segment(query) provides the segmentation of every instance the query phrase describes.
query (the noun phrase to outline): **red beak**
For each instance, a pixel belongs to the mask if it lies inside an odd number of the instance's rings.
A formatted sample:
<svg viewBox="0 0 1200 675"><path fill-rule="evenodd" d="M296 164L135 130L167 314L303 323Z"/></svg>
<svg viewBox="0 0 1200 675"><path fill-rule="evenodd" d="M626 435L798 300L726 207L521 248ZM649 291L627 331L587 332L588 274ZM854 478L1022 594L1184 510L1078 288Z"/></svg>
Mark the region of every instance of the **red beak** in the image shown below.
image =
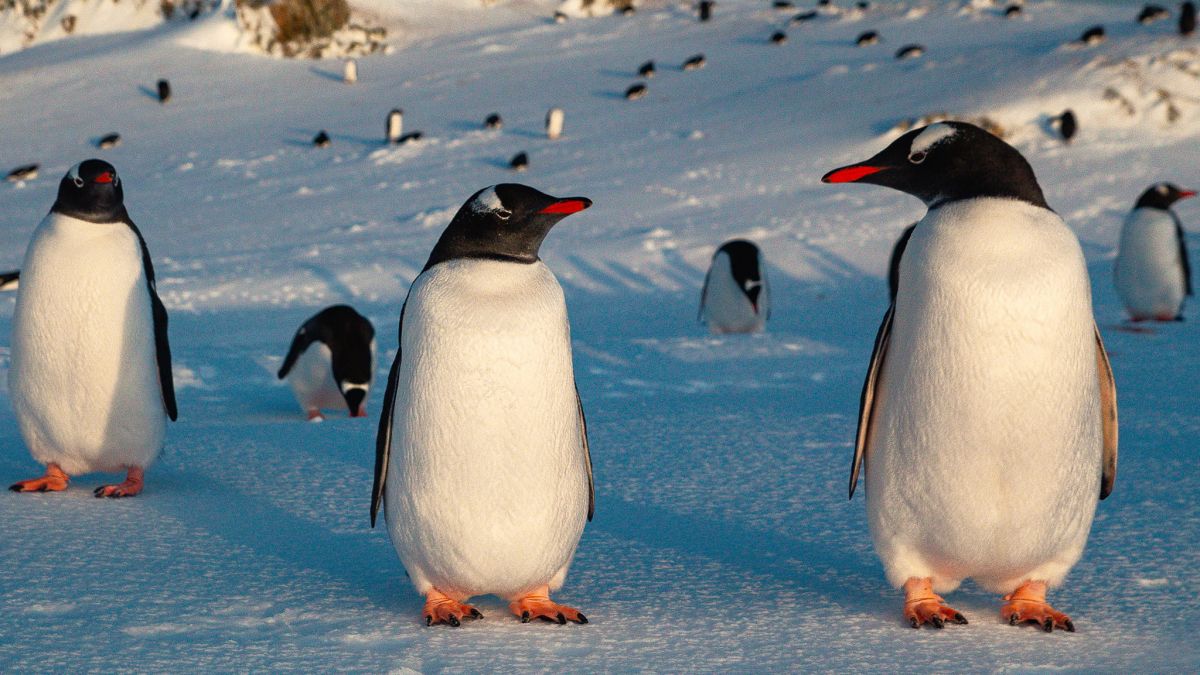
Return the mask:
<svg viewBox="0 0 1200 675"><path fill-rule="evenodd" d="M1182 190L1180 194L1179 198L1182 199L1196 196L1198 192L1191 190Z"/></svg>
<svg viewBox="0 0 1200 675"><path fill-rule="evenodd" d="M822 178L822 182L827 183L844 183L855 182L867 176L877 173L886 169L886 167L881 167L861 165L853 165L833 170L828 173Z"/></svg>
<svg viewBox="0 0 1200 675"><path fill-rule="evenodd" d="M591 206L592 202L585 198L566 198L553 203L538 212L540 214L552 214L567 215L579 212Z"/></svg>
<svg viewBox="0 0 1200 675"><path fill-rule="evenodd" d="M96 183L112 183L114 178L113 172L108 172L106 171L95 178L94 181Z"/></svg>

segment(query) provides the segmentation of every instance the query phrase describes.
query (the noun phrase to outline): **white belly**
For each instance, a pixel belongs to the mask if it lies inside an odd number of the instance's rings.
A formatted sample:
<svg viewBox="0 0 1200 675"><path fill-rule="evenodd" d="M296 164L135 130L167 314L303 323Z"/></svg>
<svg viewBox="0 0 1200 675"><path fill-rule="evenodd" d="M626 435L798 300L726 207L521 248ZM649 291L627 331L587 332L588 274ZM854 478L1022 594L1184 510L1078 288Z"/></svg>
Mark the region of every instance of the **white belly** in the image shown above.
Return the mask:
<svg viewBox="0 0 1200 675"><path fill-rule="evenodd" d="M1123 227L1115 267L1115 286L1132 319L1172 319L1179 314L1185 293L1185 284L1175 223L1168 211L1151 208L1138 208L1131 212Z"/></svg>
<svg viewBox="0 0 1200 675"><path fill-rule="evenodd" d="M898 586L911 577L933 577L936 590L951 591L963 578L973 577L987 588L1006 593L1027 577L1058 584L1082 553L1098 497L1102 449L1099 392L1089 282L1078 240L1053 213L1015 201L993 199L954 203L930 213L917 227L901 263L901 282L889 350L883 368L867 470L867 500L872 535L891 582ZM987 205L990 218L977 210Z"/></svg>
<svg viewBox="0 0 1200 675"><path fill-rule="evenodd" d="M13 321L9 388L20 430L35 459L42 463L57 462L68 474L122 470L131 466L145 467L156 457L164 442L166 418L158 376L151 305L137 236L124 224L98 225L51 213L37 228L25 257Z"/></svg>
<svg viewBox="0 0 1200 675"><path fill-rule="evenodd" d="M764 327L767 304L769 300L765 279L759 295L759 303L760 311L755 311L754 306L733 277L729 257L723 253L719 253L714 258L706 279L706 284L701 312L711 332L715 334L760 332Z"/></svg>
<svg viewBox="0 0 1200 675"><path fill-rule="evenodd" d="M393 437L385 499L387 521L393 543L417 590L424 593L432 586L455 597L488 594L512 597L545 584L560 586L585 525L588 489L571 360L569 329L562 292L550 271L540 262L531 265L481 260L458 260L437 265L414 281L404 314L401 364L393 422Z"/></svg>
<svg viewBox="0 0 1200 675"><path fill-rule="evenodd" d="M326 409L347 409L346 401L332 375L332 353L328 346L321 342L312 342L296 361L288 375L288 381L299 405L307 411Z"/></svg>

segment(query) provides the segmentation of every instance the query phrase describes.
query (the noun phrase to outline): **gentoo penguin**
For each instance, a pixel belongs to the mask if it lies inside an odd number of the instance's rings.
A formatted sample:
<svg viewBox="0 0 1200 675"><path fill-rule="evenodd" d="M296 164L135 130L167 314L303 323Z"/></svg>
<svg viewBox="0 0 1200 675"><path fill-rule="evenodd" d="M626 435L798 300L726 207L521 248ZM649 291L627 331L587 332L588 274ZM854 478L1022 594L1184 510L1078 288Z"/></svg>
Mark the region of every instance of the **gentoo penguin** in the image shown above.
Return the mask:
<svg viewBox="0 0 1200 675"><path fill-rule="evenodd" d="M56 202L36 230L25 255L13 319L9 391L19 427L33 458L47 466L45 476L12 484L10 489L19 492L64 490L71 474L127 471L125 482L96 488L95 497L136 496L143 488L143 470L155 459L163 445L167 418L177 419L165 309L156 292L154 271L146 242L124 208L122 181L109 163L92 158L72 167L61 181Z"/></svg>
<svg viewBox="0 0 1200 675"><path fill-rule="evenodd" d="M297 330L285 359L277 375L279 379L288 379L296 399L311 421L323 421L322 408L347 408L351 417L365 417L367 400L375 368L375 331L369 320L347 305L334 305L323 310L310 318Z"/></svg>
<svg viewBox="0 0 1200 675"><path fill-rule="evenodd" d="M117 133L110 133L97 140L97 147L101 149L110 149L121 144L121 136Z"/></svg>
<svg viewBox="0 0 1200 675"><path fill-rule="evenodd" d="M343 82L347 84L355 84L358 80L358 70L356 60L352 59L345 60L343 71Z"/></svg>
<svg viewBox="0 0 1200 675"><path fill-rule="evenodd" d="M1139 24L1146 25L1158 20L1168 18L1170 14L1167 9L1158 5L1146 4L1138 15L1137 20Z"/></svg>
<svg viewBox="0 0 1200 675"><path fill-rule="evenodd" d="M785 32L781 31L777 31L771 34L769 39L771 43L779 45L786 44L787 40L787 36Z"/></svg>
<svg viewBox="0 0 1200 675"><path fill-rule="evenodd" d="M6 175L6 179L11 182L17 182L34 179L38 176L40 165L35 163L16 167Z"/></svg>
<svg viewBox="0 0 1200 675"><path fill-rule="evenodd" d="M698 14L700 22L706 22L710 20L712 15L712 11L715 4L712 0L701 0L698 4Z"/></svg>
<svg viewBox="0 0 1200 675"><path fill-rule="evenodd" d="M545 121L545 126L547 138L551 140L557 140L561 135L563 129L564 117L564 112L561 108L553 107L547 113Z"/></svg>
<svg viewBox="0 0 1200 675"><path fill-rule="evenodd" d="M172 93L171 87L169 81L165 79L161 79L157 81L156 87L158 98L161 104L166 104L171 99Z"/></svg>
<svg viewBox="0 0 1200 675"><path fill-rule="evenodd" d="M895 55L895 58L899 60L918 58L924 55L925 51L925 46L918 44L911 44L903 47L898 50Z"/></svg>
<svg viewBox="0 0 1200 675"><path fill-rule="evenodd" d="M929 210L914 230L901 260L898 295L882 321L862 393L860 419L850 479L850 496L865 461L869 526L890 583L905 590L904 615L913 627L967 621L936 593L952 591L967 577L1004 596L1001 617L1011 623L1035 622L1046 630L1075 628L1070 618L1045 602L1047 588L1059 585L1082 553L1096 506L1114 487L1117 453L1116 394L1111 369L1093 317L1088 276L1079 240L1048 206L1030 165L1013 147L974 125L945 121L905 133L873 158L825 174L826 183L860 182L891 187L922 199Z"/></svg>
<svg viewBox="0 0 1200 675"><path fill-rule="evenodd" d="M519 152L511 158L509 164L510 168L516 171L524 171L528 169L529 159L527 153L523 152Z"/></svg>
<svg viewBox="0 0 1200 675"><path fill-rule="evenodd" d="M503 124L503 121L499 113L492 113L485 118L484 127L486 129L493 130L502 128Z"/></svg>
<svg viewBox="0 0 1200 675"><path fill-rule="evenodd" d="M556 198L523 185L501 184L475 192L459 210L435 246L421 274L413 281L400 315L399 350L390 371L379 428L371 516L372 527L382 504L393 544L416 590L427 598L422 615L427 624L459 625L461 620L482 616L465 601L476 595L493 594L509 600L509 610L523 621L588 622L579 610L552 602L548 594L562 586L586 521L592 518L594 497L586 424L574 380L568 319L563 293L552 272L537 256L541 242L556 222L591 205L585 197Z"/></svg>
<svg viewBox="0 0 1200 675"><path fill-rule="evenodd" d="M682 70L687 71L696 70L702 68L706 65L706 57L702 54L696 54L685 61L682 65Z"/></svg>
<svg viewBox="0 0 1200 675"><path fill-rule="evenodd" d="M639 67L637 71L638 75L648 79L654 77L656 70L655 64L653 60L648 60Z"/></svg>
<svg viewBox="0 0 1200 675"><path fill-rule="evenodd" d="M1072 110L1067 109L1058 116L1051 119L1058 122L1058 129L1064 141L1070 143L1078 131L1078 122L1076 117Z"/></svg>
<svg viewBox="0 0 1200 675"><path fill-rule="evenodd" d="M388 144L398 144L403 133L403 111L398 108L390 110L386 120L385 131L386 140Z"/></svg>
<svg viewBox="0 0 1200 675"><path fill-rule="evenodd" d="M1010 18L1019 17L1022 13L1022 6L1014 4L1009 6L1004 9L1003 16L1006 18Z"/></svg>
<svg viewBox="0 0 1200 675"><path fill-rule="evenodd" d="M624 94L624 98L631 101L641 99L648 93L648 89L646 85L642 83L636 83L627 88Z"/></svg>
<svg viewBox="0 0 1200 675"><path fill-rule="evenodd" d="M1195 191L1181 189L1171 183L1159 183L1147 189L1139 198L1123 226L1114 270L1116 289L1133 321L1154 320L1161 321L1182 320L1182 307L1185 296L1193 295L1184 231L1178 217L1170 208L1176 201L1195 196Z"/></svg>
<svg viewBox="0 0 1200 675"><path fill-rule="evenodd" d="M20 270L13 270L1 273L0 274L0 291L7 291L16 290L19 286Z"/></svg>
<svg viewBox="0 0 1200 675"><path fill-rule="evenodd" d="M1194 3L1190 1L1182 2L1179 21L1179 31L1182 36L1190 36L1195 32L1196 24L1196 7Z"/></svg>
<svg viewBox="0 0 1200 675"><path fill-rule="evenodd" d="M1085 45L1091 46L1103 42L1106 36L1104 28L1100 25L1096 25L1085 30L1081 35L1079 42Z"/></svg>
<svg viewBox="0 0 1200 675"><path fill-rule="evenodd" d="M873 30L862 32L856 39L855 43L858 47L873 45L878 43L880 38L878 32Z"/></svg>
<svg viewBox="0 0 1200 675"><path fill-rule="evenodd" d="M713 334L738 333L750 333L762 331L769 316L769 291L761 252L755 244L743 239L733 239L722 244L713 255L704 282L698 319L706 323Z"/></svg>
<svg viewBox="0 0 1200 675"><path fill-rule="evenodd" d="M889 267L888 280L890 301L894 303L896 298L899 281L899 268L900 262L916 224L915 222L904 230L894 245L889 261Z"/></svg>
<svg viewBox="0 0 1200 675"><path fill-rule="evenodd" d="M313 146L320 148L325 148L331 146L331 139L325 130L320 130L317 135L313 139Z"/></svg>

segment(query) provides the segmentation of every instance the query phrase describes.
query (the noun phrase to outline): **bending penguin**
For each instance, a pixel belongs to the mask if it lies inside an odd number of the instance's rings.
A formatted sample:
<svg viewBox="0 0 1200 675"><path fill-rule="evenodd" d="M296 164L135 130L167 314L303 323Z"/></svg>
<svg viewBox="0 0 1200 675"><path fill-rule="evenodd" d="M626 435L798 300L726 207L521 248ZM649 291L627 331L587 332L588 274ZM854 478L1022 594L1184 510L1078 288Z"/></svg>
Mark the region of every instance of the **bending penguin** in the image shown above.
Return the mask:
<svg viewBox="0 0 1200 675"><path fill-rule="evenodd" d="M869 527L890 583L905 590L904 615L913 627L967 621L937 594L954 590L967 577L1003 596L1001 618L1013 624L1035 622L1047 631L1075 628L1070 618L1046 602L1047 588L1059 585L1083 552L1097 503L1113 491L1117 457L1117 407L1112 372L1093 317L1088 276L1079 240L1047 205L1031 167L1015 149L980 128L960 122L944 122L909 131L871 159L826 173L826 183L860 182L891 187L920 198L929 209L912 234L901 260L898 294L881 324L862 393L860 419L850 478L850 496L865 463Z"/></svg>
<svg viewBox="0 0 1200 675"><path fill-rule="evenodd" d="M375 331L369 320L346 304L328 307L307 320L297 331L277 377L288 380L298 403L305 411L310 421L323 421L322 409L346 407L351 417L365 417L367 400L376 364Z"/></svg>
<svg viewBox="0 0 1200 675"><path fill-rule="evenodd" d="M563 218L591 206L585 197L556 198L521 184L501 184L478 191L459 209L411 286L400 315L399 350L391 368L379 427L371 515L372 527L380 507L384 509L391 539L415 589L425 597L425 623L454 625L482 615L465 601L476 595L493 594L509 600L509 610L524 622L537 618L559 623L588 621L579 610L553 602L548 594L562 586L582 532L595 507L586 423L574 379L568 320L563 293L551 270L538 258L539 247L550 229Z"/></svg>
<svg viewBox="0 0 1200 675"><path fill-rule="evenodd" d="M1170 207L1179 200L1195 196L1195 191L1181 189L1171 183L1159 183L1147 189L1140 197L1123 225L1114 271L1115 286L1132 320L1136 322L1147 320L1165 321L1182 320L1182 307L1185 296L1193 295L1190 268L1182 223Z"/></svg>
<svg viewBox="0 0 1200 675"><path fill-rule="evenodd" d="M56 202L34 233L24 259L13 319L9 391L20 430L34 459L46 465L45 476L16 483L9 488L18 492L65 490L72 474L127 471L124 482L97 487L96 497L136 496L143 488L143 473L163 447L167 419L177 419L165 309L156 293L154 270L146 243L123 205L123 183L109 163L93 158L72 167L60 183Z"/></svg>
<svg viewBox="0 0 1200 675"><path fill-rule="evenodd" d="M769 316L769 294L761 252L755 244L743 239L733 239L722 244L714 254L704 281L698 320L706 322L711 332L715 334L736 333L750 333L762 331Z"/></svg>

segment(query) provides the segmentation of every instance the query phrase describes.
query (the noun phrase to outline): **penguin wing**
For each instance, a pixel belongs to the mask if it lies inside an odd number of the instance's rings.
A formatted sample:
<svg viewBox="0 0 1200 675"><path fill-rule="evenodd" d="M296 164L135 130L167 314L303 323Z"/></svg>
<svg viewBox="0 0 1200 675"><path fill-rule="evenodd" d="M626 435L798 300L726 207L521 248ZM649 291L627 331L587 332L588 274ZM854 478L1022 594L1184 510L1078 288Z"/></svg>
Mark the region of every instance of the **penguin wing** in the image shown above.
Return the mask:
<svg viewBox="0 0 1200 675"><path fill-rule="evenodd" d="M586 419L581 400L579 396L577 384L575 386L579 424L581 433L582 447L586 462L586 468L588 484L589 501L588 505L587 518L589 522L593 519L595 502L595 496L593 470L588 437Z"/></svg>
<svg viewBox="0 0 1200 675"><path fill-rule="evenodd" d="M1118 454L1118 421L1116 388L1110 362L1097 327L1095 329L1096 355L1100 388L1103 438L1102 475L1099 499L1103 500L1113 492L1115 482Z"/></svg>
<svg viewBox="0 0 1200 675"><path fill-rule="evenodd" d="M0 273L0 290L9 290L12 284L19 281L20 270L13 270L6 272Z"/></svg>
<svg viewBox="0 0 1200 675"><path fill-rule="evenodd" d="M142 253L144 271L147 281L147 286L151 302L157 363L164 406L170 420L175 421L178 415L173 380L170 347L168 337L168 317L167 312L157 293L154 269L147 245L140 231L126 213L124 221L137 237Z"/></svg>
<svg viewBox="0 0 1200 675"><path fill-rule="evenodd" d="M891 327L896 305L891 305L885 315L877 334L870 363L861 394L859 422L856 436L855 451L852 463L849 487L849 497L852 498L856 488L860 471L870 451L867 445L874 404L876 385L889 344Z"/></svg>
<svg viewBox="0 0 1200 675"><path fill-rule="evenodd" d="M393 417L402 357L403 333L403 318L407 303L407 297L400 314L398 330L398 342L397 353L390 369L376 439L376 456L370 515L371 528L374 527L384 492L389 464Z"/></svg>
<svg viewBox="0 0 1200 675"><path fill-rule="evenodd" d="M1194 295L1192 286L1190 265L1186 245L1185 234L1178 216L1171 212L1175 223L1179 251L1180 261L1184 278L1184 287L1186 295L1190 296Z"/></svg>
<svg viewBox="0 0 1200 675"><path fill-rule="evenodd" d="M303 324L297 331L282 365L277 374L278 379L284 379L288 374L298 359L318 337L318 333L311 319Z"/></svg>

